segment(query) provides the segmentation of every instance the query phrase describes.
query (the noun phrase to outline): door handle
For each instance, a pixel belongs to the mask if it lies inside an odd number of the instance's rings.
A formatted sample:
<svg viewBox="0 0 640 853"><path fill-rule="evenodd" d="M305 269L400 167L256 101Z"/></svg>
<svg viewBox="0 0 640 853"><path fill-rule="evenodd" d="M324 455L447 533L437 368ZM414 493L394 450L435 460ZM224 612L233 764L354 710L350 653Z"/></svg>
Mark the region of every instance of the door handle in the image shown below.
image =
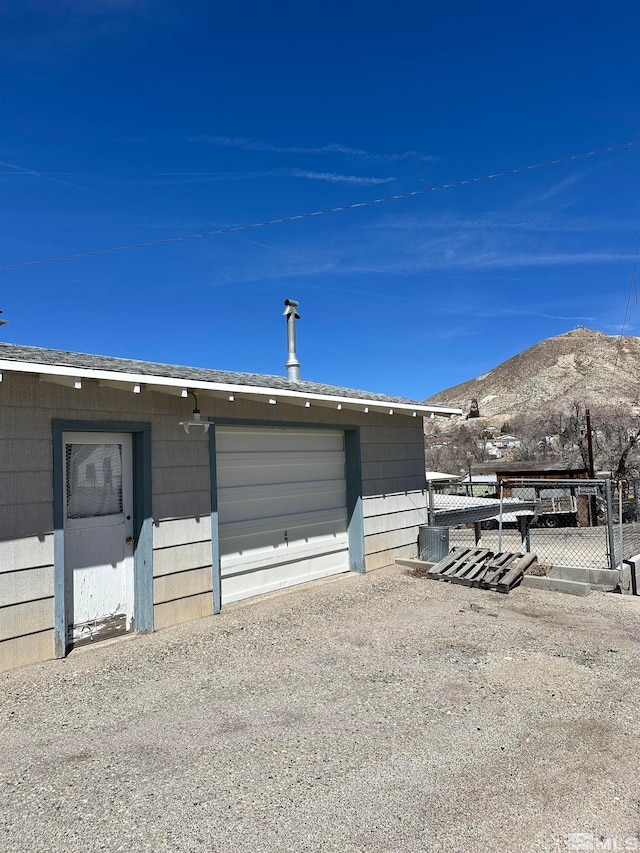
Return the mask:
<svg viewBox="0 0 640 853"><path fill-rule="evenodd" d="M134 538L131 536L127 537L126 536L125 543L127 545L134 545Z"/></svg>

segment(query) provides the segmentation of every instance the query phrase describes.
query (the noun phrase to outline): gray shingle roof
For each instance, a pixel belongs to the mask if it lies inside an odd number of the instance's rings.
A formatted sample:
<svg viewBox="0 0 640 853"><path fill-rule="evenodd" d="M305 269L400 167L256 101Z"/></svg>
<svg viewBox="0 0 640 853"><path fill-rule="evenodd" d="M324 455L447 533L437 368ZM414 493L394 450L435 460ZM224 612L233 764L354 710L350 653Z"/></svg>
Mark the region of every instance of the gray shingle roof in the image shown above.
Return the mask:
<svg viewBox="0 0 640 853"><path fill-rule="evenodd" d="M189 367L41 348L4 343L0 343L0 360L100 370L178 379L188 382L207 382L268 388L314 394L318 394L383 402L423 405L414 400L303 380L298 382L290 381L286 377Z"/></svg>

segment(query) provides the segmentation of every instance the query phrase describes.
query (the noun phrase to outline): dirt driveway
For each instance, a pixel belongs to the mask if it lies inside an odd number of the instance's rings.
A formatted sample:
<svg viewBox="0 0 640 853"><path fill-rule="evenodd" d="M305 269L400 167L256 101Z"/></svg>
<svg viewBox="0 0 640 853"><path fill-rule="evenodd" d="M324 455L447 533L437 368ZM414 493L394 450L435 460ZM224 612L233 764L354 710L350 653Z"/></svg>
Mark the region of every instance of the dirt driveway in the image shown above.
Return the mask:
<svg viewBox="0 0 640 853"><path fill-rule="evenodd" d="M572 850L640 850L640 599L595 593L585 599L520 589L506 596L414 578L397 568L360 576L350 575L230 607L219 617L72 653L69 658L0 675L0 850L5 851L237 851L437 851L473 853Z"/></svg>

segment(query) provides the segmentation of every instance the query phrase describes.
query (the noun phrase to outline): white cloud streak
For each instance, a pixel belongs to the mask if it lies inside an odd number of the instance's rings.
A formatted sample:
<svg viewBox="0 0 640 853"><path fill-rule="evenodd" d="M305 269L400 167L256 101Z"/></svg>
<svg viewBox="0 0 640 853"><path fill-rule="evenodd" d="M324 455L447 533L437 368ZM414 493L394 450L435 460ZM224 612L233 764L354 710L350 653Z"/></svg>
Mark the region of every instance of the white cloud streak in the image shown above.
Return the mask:
<svg viewBox="0 0 640 853"><path fill-rule="evenodd" d="M315 155L338 154L346 157L370 161L397 162L407 160L415 160L425 162L436 160L435 156L411 150L398 153L384 154L379 154L335 143L315 147L293 146L281 146L243 138L220 136L211 136L204 135L189 138L191 142L206 143L222 147L235 148L240 150L302 155Z"/></svg>
<svg viewBox="0 0 640 853"><path fill-rule="evenodd" d="M378 177L354 175L298 169L278 169L280 170L260 171L244 173L222 172L191 172L161 173L159 177L172 179L166 183L192 183L212 181L237 180L246 180L265 177L294 178L323 181L331 183L343 183L359 185L376 185L390 183L396 181L397 177Z"/></svg>
<svg viewBox="0 0 640 853"><path fill-rule="evenodd" d="M446 213L442 217L387 216L362 227L357 243L363 250L371 243L376 251L368 254L380 266L379 258L383 257L391 271L412 274L430 270L447 271L517 270L551 267L586 266L630 263L634 257L620 237L626 229L637 234L637 223L574 218L548 212L525 215L518 211L497 213L487 212L474 217L456 216ZM374 242L367 236L373 229L377 236Z"/></svg>
<svg viewBox="0 0 640 853"><path fill-rule="evenodd" d="M539 252L519 253L506 250L499 252L482 252L462 254L457 258L446 259L444 266L450 267L484 269L508 269L571 265L618 263L627 262L633 260L633 254L601 251L585 252Z"/></svg>
<svg viewBox="0 0 640 853"><path fill-rule="evenodd" d="M483 215L471 218L457 217L446 214L438 217L421 217L401 215L383 218L374 223L361 226L365 228L404 231L427 231L452 232L464 230L481 230L486 229L511 231L559 233L563 232L584 233L598 231L612 231L619 232L624 230L637 231L638 221L605 218L601 219L582 217L568 217L563 215L531 214L523 215L517 211L511 216L504 213L495 214L488 212Z"/></svg>
<svg viewBox="0 0 640 853"><path fill-rule="evenodd" d="M528 207L548 201L564 193L571 188L583 181L588 174L587 170L578 174L570 175L555 182L550 186L533 195L525 200L525 206Z"/></svg>
<svg viewBox="0 0 640 853"><path fill-rule="evenodd" d="M296 169L282 171L281 174L285 176L330 182L331 183L343 183L363 185L373 185L384 184L396 181L396 177L387 177L383 178L349 175L334 173L309 171Z"/></svg>
<svg viewBox="0 0 640 853"><path fill-rule="evenodd" d="M476 316L487 319L508 316L531 316L564 321L581 321L594 322L598 319L592 316L574 315L568 316L551 314L543 312L503 308L492 310L477 310L474 312Z"/></svg>

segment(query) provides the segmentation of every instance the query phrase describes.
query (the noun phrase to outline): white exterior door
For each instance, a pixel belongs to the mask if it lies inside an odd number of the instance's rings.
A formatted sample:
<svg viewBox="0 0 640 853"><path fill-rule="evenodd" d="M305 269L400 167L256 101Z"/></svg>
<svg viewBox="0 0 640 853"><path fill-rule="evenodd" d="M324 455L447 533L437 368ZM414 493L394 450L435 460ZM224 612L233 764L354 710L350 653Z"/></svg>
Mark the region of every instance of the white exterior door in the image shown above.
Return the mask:
<svg viewBox="0 0 640 853"><path fill-rule="evenodd" d="M133 521L132 438L130 434L108 433L69 433L64 433L64 537L66 606L69 642L75 645L125 632L131 629L133 620Z"/></svg>
<svg viewBox="0 0 640 853"><path fill-rule="evenodd" d="M343 431L262 427L217 427L216 437L219 531L223 603L229 602L314 579L348 571L349 563L347 524L345 444Z"/></svg>

